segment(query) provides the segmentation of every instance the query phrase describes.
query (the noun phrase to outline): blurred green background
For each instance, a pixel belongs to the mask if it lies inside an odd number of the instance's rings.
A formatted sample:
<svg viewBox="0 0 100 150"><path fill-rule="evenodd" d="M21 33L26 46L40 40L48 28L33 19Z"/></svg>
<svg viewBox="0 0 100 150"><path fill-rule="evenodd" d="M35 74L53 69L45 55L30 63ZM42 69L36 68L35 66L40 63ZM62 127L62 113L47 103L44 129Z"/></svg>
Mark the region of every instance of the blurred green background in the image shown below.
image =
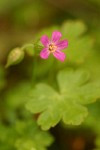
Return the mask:
<svg viewBox="0 0 100 150"><path fill-rule="evenodd" d="M80 22L82 21L85 25L87 29L86 33L83 31L83 35L89 35L92 40L93 47L93 51L90 52L91 55L88 60L81 65L82 68L88 68L92 75L91 80L95 80L100 79L100 0L0 0L0 150L46 150L46 147L49 146L47 149L54 150L100 150L100 120L99 116L100 112L100 102L97 102L88 106L89 111L91 114L88 118L85 123L78 127L67 126L67 127L63 124L58 125L54 128L50 130L50 132L56 140L50 147L53 140L49 133L42 132L37 126L35 120L32 126L32 124L29 113L23 109L23 104L24 98L21 103L20 97L22 98L24 94L28 91L29 87L29 82L31 77L32 71L31 72L32 66L33 58L26 55L24 60L19 64L15 66L12 66L7 69L5 67L7 61L7 57L9 53L13 48L21 46L31 41L33 42L35 38L42 34L42 30L46 35L46 31L51 32L52 28L56 29L61 26L62 28L63 34L67 31L64 29L67 21L72 20L72 42L74 39L74 44L72 45L71 49L75 48L75 39L78 46L77 36L74 38L75 34L77 35L77 32L82 32L80 29L84 30L83 26L79 28L75 28L76 31L74 31L75 23L73 22L77 20ZM39 65L43 64L43 70L40 68L36 70L38 78L36 82L42 81L48 83L56 89L56 84L52 82L54 78L49 70L49 67L52 67L52 59L47 61L47 66L39 59ZM78 64L73 64L79 56L72 55L68 52L68 56L73 58L73 61L68 61L68 66L80 67L81 59L80 57ZM54 75L58 73L58 71L66 66L66 62L62 66L59 62L57 65L57 69L55 66L52 70L54 73ZM88 46L88 49L92 49L90 45L92 45L85 41L89 41L88 37L79 45L83 45L82 50L85 48L84 45ZM67 33L63 36L67 38ZM50 76L46 80L48 73ZM37 130L32 130L33 126ZM15 146L13 144L17 138ZM70 32L70 23L68 33ZM69 41L71 36L70 34L69 34ZM80 55L84 56L84 52ZM23 122L19 122L22 118ZM15 120L19 121L15 124ZM36 149L32 149L33 147L37 147ZM32 143L33 138L35 142ZM33 134L31 136L31 131ZM29 138L27 141L27 136ZM50 31L47 29L50 28ZM21 137L21 139L18 138Z"/></svg>
<svg viewBox="0 0 100 150"><path fill-rule="evenodd" d="M10 49L14 47L22 44L33 39L36 33L43 28L53 25L60 24L64 21L68 19L77 19L82 20L89 26L89 30L95 34L95 39L97 36L99 40L99 35L100 17L100 4L99 0L86 0L88 1L80 0L52 0L24 0L0 0L0 63L4 62L5 58L7 55L7 53Z"/></svg>

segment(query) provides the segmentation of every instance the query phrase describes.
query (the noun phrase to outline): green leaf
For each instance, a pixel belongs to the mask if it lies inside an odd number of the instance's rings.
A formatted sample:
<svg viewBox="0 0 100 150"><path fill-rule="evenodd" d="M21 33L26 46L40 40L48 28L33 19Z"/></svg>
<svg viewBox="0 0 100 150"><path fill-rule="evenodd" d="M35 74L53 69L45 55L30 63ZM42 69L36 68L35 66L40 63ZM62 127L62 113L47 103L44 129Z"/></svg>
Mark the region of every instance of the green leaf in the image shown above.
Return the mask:
<svg viewBox="0 0 100 150"><path fill-rule="evenodd" d="M99 49L94 48L92 52L91 53L88 58L81 67L86 68L88 69L86 70L89 70L91 72L92 76L92 80L100 80L100 53Z"/></svg>
<svg viewBox="0 0 100 150"><path fill-rule="evenodd" d="M24 50L23 52L20 48L16 48L14 49L9 53L7 61L6 67L8 67L12 65L18 64L19 63L23 60L24 56Z"/></svg>
<svg viewBox="0 0 100 150"><path fill-rule="evenodd" d="M90 77L90 74L88 72L81 69L75 70L77 71L71 70L70 69L66 71L66 70L61 71L58 75L58 80L60 88L61 93L63 93L67 94L67 97L72 97L70 98L76 99L82 104L88 104L93 102L97 100L96 99L100 97L100 80L93 82L88 82Z"/></svg>
<svg viewBox="0 0 100 150"><path fill-rule="evenodd" d="M0 148L3 148L5 150L17 150L15 149L20 150L46 150L47 147L53 142L53 138L50 134L49 132L45 132L40 129L37 125L34 119L32 117L30 121L29 119L31 118L28 119L24 121L20 120L22 121L16 120L16 122L12 124L14 125L5 126L0 124Z"/></svg>
<svg viewBox="0 0 100 150"><path fill-rule="evenodd" d="M99 150L100 148L100 98L98 101L94 103L89 105L88 108L89 114L85 121L83 125L83 127L87 127L91 129L93 132L95 136L94 143L95 141L95 150Z"/></svg>
<svg viewBox="0 0 100 150"><path fill-rule="evenodd" d="M65 36L65 33L68 38L74 37L72 38L76 38L84 33L87 29L87 28L83 22L81 21L72 21L70 20L66 22L62 25L62 29L64 33Z"/></svg>
<svg viewBox="0 0 100 150"><path fill-rule="evenodd" d="M66 22L65 22L62 26L61 30L63 35L63 38L64 36L66 40L67 39L69 43L68 47L65 51L66 55L67 55L67 59L71 62L77 63L80 64L84 62L90 54L92 50L93 44L93 40L88 36L84 34L86 30L86 27L83 22L79 21L68 21Z"/></svg>
<svg viewBox="0 0 100 150"><path fill-rule="evenodd" d="M100 80L93 82L87 84L83 86L76 92L77 94L80 98L80 100L79 100L81 104L87 104L95 102L99 97L100 99Z"/></svg>
<svg viewBox="0 0 100 150"><path fill-rule="evenodd" d="M47 130L51 127L53 127L61 120L62 120L67 124L79 125L84 119L87 116L88 112L86 107L81 104L86 104L91 103L98 97L100 97L100 92L95 92L100 90L99 86L98 86L95 84L89 83L89 76L90 76L88 72L80 69L76 70L69 69L67 70L60 71L57 77L59 88L59 92L57 92L48 85L44 84L37 84L35 89L31 91L29 98L28 96L28 101L26 105L26 108L33 113L39 113L38 122L39 126L40 124L43 130ZM86 96L86 91L84 90L87 90L87 94ZM92 96L90 96L90 93L92 93ZM91 84L92 84L93 87L91 87Z"/></svg>
<svg viewBox="0 0 100 150"><path fill-rule="evenodd" d="M51 104L50 99L51 101L51 96L53 96L54 100L58 95L58 93L57 93L49 86L45 84L39 84L37 85L36 86L36 87L34 91L33 90L30 92L30 96L28 98L29 100L27 101L32 100L28 103L27 107L31 108L30 109L30 111L32 111L34 113L40 112L44 110ZM37 102L38 99L38 104Z"/></svg>
<svg viewBox="0 0 100 150"><path fill-rule="evenodd" d="M60 30L59 26L50 26L52 27L42 29L36 36L36 38L40 39L43 35L46 35L50 38L52 34L53 31L58 30L59 31Z"/></svg>
<svg viewBox="0 0 100 150"><path fill-rule="evenodd" d="M4 124L0 124L0 148L1 150L1 146L3 150L15 150L14 144L17 137L17 134L15 130L11 125L11 127L3 125Z"/></svg>
<svg viewBox="0 0 100 150"><path fill-rule="evenodd" d="M62 93L64 93L68 91L69 94L69 91L67 90L71 90L72 91L76 89L77 86L82 86L80 85L84 84L89 80L90 76L89 72L85 70L79 69L75 71L76 70L70 69L66 69L68 70L64 70L60 72L59 73L57 77L59 84L60 89ZM72 89L73 87L73 90Z"/></svg>
<svg viewBox="0 0 100 150"><path fill-rule="evenodd" d="M80 125L84 120L88 113L87 110L88 109L78 104L74 101L70 101L69 103L65 105L66 107L66 109L63 115L63 119L64 123L69 124L76 125Z"/></svg>
<svg viewBox="0 0 100 150"><path fill-rule="evenodd" d="M30 149L35 150L36 150L34 142L32 140L22 139L18 139L16 142L16 148L19 150L32 150Z"/></svg>
<svg viewBox="0 0 100 150"><path fill-rule="evenodd" d="M34 120L32 121L27 121L27 123L23 121L18 121L16 124L16 129L19 135L19 138L16 140L15 145L18 150L32 150L30 149L39 150L46 150L46 147L50 145L53 141L53 139L51 135L47 132L45 132L39 129L39 128Z"/></svg>

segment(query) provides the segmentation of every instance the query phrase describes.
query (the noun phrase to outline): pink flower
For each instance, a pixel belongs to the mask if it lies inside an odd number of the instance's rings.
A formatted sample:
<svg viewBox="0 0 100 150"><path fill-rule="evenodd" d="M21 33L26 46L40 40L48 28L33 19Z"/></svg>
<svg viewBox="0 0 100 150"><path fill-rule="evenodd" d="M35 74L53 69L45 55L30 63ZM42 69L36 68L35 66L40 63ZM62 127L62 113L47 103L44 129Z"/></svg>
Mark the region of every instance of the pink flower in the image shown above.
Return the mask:
<svg viewBox="0 0 100 150"><path fill-rule="evenodd" d="M40 57L44 59L47 59L51 53L55 56L53 57L56 57L58 60L63 61L65 60L66 56L61 50L62 50L68 47L68 41L66 40L61 40L60 42L60 39L62 35L60 32L56 31L55 30L52 34L52 35L51 39L47 38L49 37L45 35L42 36L40 40L41 40L41 43L45 46L41 52L40 53Z"/></svg>

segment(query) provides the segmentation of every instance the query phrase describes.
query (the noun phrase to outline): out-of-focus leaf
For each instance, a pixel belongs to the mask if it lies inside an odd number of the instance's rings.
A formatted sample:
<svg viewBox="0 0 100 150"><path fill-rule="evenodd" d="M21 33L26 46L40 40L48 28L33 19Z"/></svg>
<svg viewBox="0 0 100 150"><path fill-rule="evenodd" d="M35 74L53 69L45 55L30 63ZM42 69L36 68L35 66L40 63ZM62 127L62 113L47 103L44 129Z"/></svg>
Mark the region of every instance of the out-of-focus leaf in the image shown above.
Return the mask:
<svg viewBox="0 0 100 150"><path fill-rule="evenodd" d="M81 21L69 21L65 22L62 26L62 30L65 36L69 38L77 38L83 34L84 34L84 33L87 29L87 28L83 22Z"/></svg>
<svg viewBox="0 0 100 150"><path fill-rule="evenodd" d="M93 101L93 99L95 99L98 97L100 97L100 93L98 91L95 95L95 88L97 88L97 90L100 90L100 87L99 87L94 84L93 87L89 86L90 83L87 83L89 79L89 74L87 71L81 70L80 69L75 71L71 69L68 70L64 70L59 73L57 77L58 81L58 84L60 89L59 93L57 92L49 86L45 84L40 84L36 85L36 88L30 93L30 97L28 97L28 101L26 105L26 108L33 113L40 113L38 120L38 124L41 125L42 129L46 130L56 125L61 119L67 124L79 125L84 119L87 115L87 108L81 105L85 103L85 104L92 103ZM84 85L89 91L89 93L87 93L87 97L84 95L86 95L86 91L84 89ZM90 93L92 93L93 97L91 96L90 98ZM81 90L81 94L80 92Z"/></svg>
<svg viewBox="0 0 100 150"><path fill-rule="evenodd" d="M41 131L34 120L34 119L30 121L29 120L25 121L15 121L17 122L13 125L8 127L6 126L0 125L0 146L1 146L0 148L3 147L3 150L6 150L7 147L7 150L33 150L31 149L38 150L46 150L46 146L47 148L53 141L53 139L51 135L47 132Z"/></svg>
<svg viewBox="0 0 100 150"><path fill-rule="evenodd" d="M52 34L52 32L56 30L60 31L60 27L58 26L51 26L53 27L45 28L39 32L36 36L37 39L38 37L38 39L42 37L40 36L46 35L50 38Z"/></svg>
<svg viewBox="0 0 100 150"><path fill-rule="evenodd" d="M96 80L100 79L100 54L99 49L98 51L95 47L94 50L93 50L88 58L81 67L87 68L90 72L92 74L91 78L93 79L91 80Z"/></svg>
<svg viewBox="0 0 100 150"><path fill-rule="evenodd" d="M67 55L67 59L72 62L80 64L81 63L83 63L90 54L92 50L93 45L93 41L89 36L85 35L86 29L86 27L83 22L79 21L68 21L66 22L62 25L62 26L61 30L63 35L69 42L68 48L65 51L65 52Z"/></svg>
<svg viewBox="0 0 100 150"><path fill-rule="evenodd" d="M34 121L28 121L27 123L23 122L17 122L16 127L16 129L19 135L19 137L16 141L15 145L18 150L26 150L30 149L31 150L31 149L38 150L46 150L46 147L50 145L53 141L53 139L49 133L45 132L40 130Z"/></svg>
<svg viewBox="0 0 100 150"><path fill-rule="evenodd" d="M90 128L94 133L95 137L94 141L95 139L94 143L95 141L95 149L92 150L99 150L100 148L100 99L95 103L91 104L88 106L89 114L84 123L83 122L83 127L87 127Z"/></svg>
<svg viewBox="0 0 100 150"><path fill-rule="evenodd" d="M2 124L0 124L0 147L1 145L0 150L2 148L4 150L11 150L9 149L14 150L15 150L14 143L17 137L17 133L13 127L11 127L11 128L6 126Z"/></svg>
<svg viewBox="0 0 100 150"><path fill-rule="evenodd" d="M62 93L66 93L67 91L67 96L77 100L78 102L78 99L80 103L85 104L86 104L96 101L96 99L100 97L100 80L93 82L88 82L90 75L88 72L81 69L75 71L71 70L67 71L68 72L64 71L60 73L59 72L58 79L60 87Z"/></svg>

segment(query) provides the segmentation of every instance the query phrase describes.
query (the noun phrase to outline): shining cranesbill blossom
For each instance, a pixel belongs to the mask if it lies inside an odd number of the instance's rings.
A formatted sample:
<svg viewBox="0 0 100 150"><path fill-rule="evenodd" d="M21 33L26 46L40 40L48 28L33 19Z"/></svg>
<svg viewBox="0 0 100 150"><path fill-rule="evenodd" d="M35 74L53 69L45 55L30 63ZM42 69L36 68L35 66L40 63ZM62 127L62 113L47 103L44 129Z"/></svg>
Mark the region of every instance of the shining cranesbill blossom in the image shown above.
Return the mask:
<svg viewBox="0 0 100 150"><path fill-rule="evenodd" d="M68 47L68 41L66 40L60 40L60 39L62 35L60 32L56 31L55 30L52 34L52 36L50 40L47 35L43 35L40 40L41 40L41 42L44 46L44 47L40 53L40 57L44 59L47 59L52 52L53 56L57 58L58 60L63 61L65 60L66 56L61 50L62 50Z"/></svg>

